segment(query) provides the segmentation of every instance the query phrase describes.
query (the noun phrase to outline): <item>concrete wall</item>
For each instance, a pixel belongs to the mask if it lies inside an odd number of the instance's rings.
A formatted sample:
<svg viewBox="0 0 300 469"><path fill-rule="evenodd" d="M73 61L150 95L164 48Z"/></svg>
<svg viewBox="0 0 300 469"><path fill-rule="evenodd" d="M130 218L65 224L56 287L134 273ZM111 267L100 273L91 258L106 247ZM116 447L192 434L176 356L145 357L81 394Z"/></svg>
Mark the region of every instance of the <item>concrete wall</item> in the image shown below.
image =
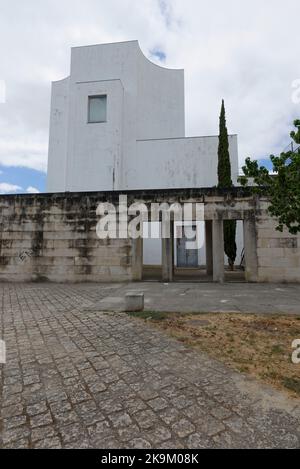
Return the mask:
<svg viewBox="0 0 300 469"><path fill-rule="evenodd" d="M130 240L109 239L103 240L97 238L95 229L97 221L96 213L97 197L88 197L22 196L8 197L0 196L0 282L37 281L71 282L94 281L104 282L111 281L124 281L132 279L132 244Z"/></svg>
<svg viewBox="0 0 300 469"><path fill-rule="evenodd" d="M137 112L136 116L137 122L136 140L144 139L176 138L185 136L185 107L184 84L184 70L171 69L158 66L147 59L138 46L137 79Z"/></svg>
<svg viewBox="0 0 300 469"><path fill-rule="evenodd" d="M50 121L48 169L47 184L51 189L52 192L60 192L61 190L65 190L66 184L67 151L68 147L68 136L69 114L69 98L70 77L52 84Z"/></svg>
<svg viewBox="0 0 300 469"><path fill-rule="evenodd" d="M300 233L296 236L289 233L286 228L282 233L276 230L276 222L266 214L267 203L262 201L260 205L262 212L257 214L256 223L257 246L258 268L258 281L263 282L271 281L282 282L300 282Z"/></svg>
<svg viewBox="0 0 300 469"><path fill-rule="evenodd" d="M118 205L119 192L15 195L0 195L0 281L19 281L42 280L75 282L80 281L128 281L141 278L142 254L139 250L139 243L128 239L116 239L100 240L96 234L97 219L96 210L99 202L110 202ZM182 189L178 190L128 191L128 203L141 202L148 205L154 202L159 203L192 202L204 204L204 219L213 221L215 237L222 239L222 233L216 232L217 226L221 231L222 219L244 220L246 271L246 277L249 281L270 282L300 282L300 235L294 237L285 231L281 233L275 230L276 223L267 213L267 201L253 196L241 189L233 189L230 193L212 189ZM218 252L220 266L224 266L223 245L215 245L214 256ZM219 272L219 279L223 272Z"/></svg>
<svg viewBox="0 0 300 469"><path fill-rule="evenodd" d="M184 71L168 69L155 65L144 56L136 40L122 43L107 44L72 48L70 78L53 83L52 90L47 186L48 192L88 191L206 187L217 185L217 159L218 137L185 138ZM107 123L87 123L88 105L88 96L107 94ZM238 170L237 136L229 136L233 180L236 181Z"/></svg>
<svg viewBox="0 0 300 469"><path fill-rule="evenodd" d="M187 188L212 187L217 185L218 136L202 137L137 141L137 150L135 158L127 173L127 183L130 188L134 189ZM238 176L238 159L237 136L230 136L229 140L232 169L232 178L235 184Z"/></svg>
<svg viewBox="0 0 300 469"><path fill-rule="evenodd" d="M162 262L161 239L154 239L149 237L143 240L143 264L145 265L160 266ZM205 222L201 221L197 221L197 229L195 247L198 251L198 265L203 267L206 263L205 231ZM242 258L242 254L244 246L243 231L243 220L237 220L236 240L237 248L237 255L235 263L236 267L240 265ZM174 259L175 267L177 264L177 251L175 245L174 254ZM157 223L148 224L153 226L153 232L155 229L159 234L159 227L154 227ZM224 253L224 265L228 265L228 258ZM181 223L175 222L175 231L177 226L183 225ZM147 225L145 222L145 230L147 229ZM189 225L190 221L185 223Z"/></svg>
<svg viewBox="0 0 300 469"><path fill-rule="evenodd" d="M129 187L126 179L127 169L135 163L136 139L171 137L183 137L185 133L184 110L184 70L172 70L154 65L144 56L137 41L127 42L72 48L71 57L71 71L68 79L53 83L52 90L50 138L47 189L52 192L67 191L82 191L111 190ZM107 123L88 124L87 119L88 95L107 94ZM67 177L57 177L63 160L67 160Z"/></svg>
<svg viewBox="0 0 300 469"><path fill-rule="evenodd" d="M94 83L78 83L72 87L69 112L72 117L69 121L68 138L66 188L70 191L75 191L82 187L86 188L88 186L90 191L97 191L100 186L104 190L113 190L119 186L120 169L122 154L122 133L124 89L119 79ZM87 123L88 106L88 96L107 94L107 122L101 123Z"/></svg>

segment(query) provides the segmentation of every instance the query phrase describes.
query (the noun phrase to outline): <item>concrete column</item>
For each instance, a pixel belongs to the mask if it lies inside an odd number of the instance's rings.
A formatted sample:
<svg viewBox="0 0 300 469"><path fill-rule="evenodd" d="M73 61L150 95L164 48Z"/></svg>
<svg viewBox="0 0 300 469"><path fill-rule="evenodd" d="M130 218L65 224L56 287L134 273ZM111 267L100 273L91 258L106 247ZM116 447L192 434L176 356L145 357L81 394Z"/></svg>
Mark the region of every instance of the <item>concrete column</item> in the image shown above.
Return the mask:
<svg viewBox="0 0 300 469"><path fill-rule="evenodd" d="M134 281L138 281L142 280L143 268L143 240L141 237L136 239L132 239L132 280Z"/></svg>
<svg viewBox="0 0 300 469"><path fill-rule="evenodd" d="M255 224L255 218L251 219L246 219L243 221L244 237L245 266L245 277L246 281L253 282L257 282L258 276L258 271L257 248L257 240Z"/></svg>
<svg viewBox="0 0 300 469"><path fill-rule="evenodd" d="M211 220L207 220L206 222L205 220L205 236L206 256L206 267L207 275L212 275L213 273L213 265L212 244L212 222Z"/></svg>
<svg viewBox="0 0 300 469"><path fill-rule="evenodd" d="M174 223L172 220L170 223L170 238L162 238L162 280L166 282L172 282L174 277Z"/></svg>
<svg viewBox="0 0 300 469"><path fill-rule="evenodd" d="M213 220L212 225L212 242L213 250L212 248L213 254L213 281L223 283L224 281L224 241L223 224L223 220Z"/></svg>

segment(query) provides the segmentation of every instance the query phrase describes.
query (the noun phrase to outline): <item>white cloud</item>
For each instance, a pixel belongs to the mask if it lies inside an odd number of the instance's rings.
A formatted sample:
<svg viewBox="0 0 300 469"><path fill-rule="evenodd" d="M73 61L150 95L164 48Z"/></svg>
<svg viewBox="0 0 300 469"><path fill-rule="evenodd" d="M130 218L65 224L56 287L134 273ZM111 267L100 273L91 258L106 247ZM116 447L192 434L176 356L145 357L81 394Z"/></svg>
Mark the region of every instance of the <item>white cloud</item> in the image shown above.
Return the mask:
<svg viewBox="0 0 300 469"><path fill-rule="evenodd" d="M210 0L139 0L85 0L65 0L62 5L60 0L28 1L2 0L1 5L0 28L0 79L6 82L6 104L0 104L0 164L22 166L46 171L51 80L56 80L69 75L70 46L134 39L138 39L145 54L152 59L150 51L159 50L166 54L165 66L185 68L186 86L186 135L206 135L218 133L218 121L221 99L225 99L229 132L239 134L239 149L241 161L245 156L261 157L278 152L290 142L288 136L293 118L300 117L300 104L292 101L292 83L300 77L300 66L297 58L300 54L299 27L300 5L299 0L253 0L247 3L236 0Z"/></svg>
<svg viewBox="0 0 300 469"><path fill-rule="evenodd" d="M34 141L30 141L26 136L19 139L13 139L13 136L7 134L7 139L5 140L0 138L0 164L7 166L15 166L31 168L46 172L47 166L45 155L47 155L47 146L43 141L43 136L38 136L33 133Z"/></svg>
<svg viewBox="0 0 300 469"><path fill-rule="evenodd" d="M20 186L8 183L0 183L0 194L16 193L17 192L22 190L22 188Z"/></svg>
<svg viewBox="0 0 300 469"><path fill-rule="evenodd" d="M26 192L28 193L35 194L40 193L39 189L35 188L36 187L29 186L28 188L27 186Z"/></svg>

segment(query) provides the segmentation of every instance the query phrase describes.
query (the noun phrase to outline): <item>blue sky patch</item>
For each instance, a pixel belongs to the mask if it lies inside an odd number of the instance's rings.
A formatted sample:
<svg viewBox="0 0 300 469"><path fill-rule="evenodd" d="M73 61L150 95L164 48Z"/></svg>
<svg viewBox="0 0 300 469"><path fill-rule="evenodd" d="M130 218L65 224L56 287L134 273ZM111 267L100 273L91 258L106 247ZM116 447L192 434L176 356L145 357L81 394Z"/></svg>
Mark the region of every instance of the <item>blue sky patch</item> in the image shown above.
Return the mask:
<svg viewBox="0 0 300 469"><path fill-rule="evenodd" d="M271 160L269 159L271 158L265 158L267 159L263 158L265 159L259 159L258 161L260 166L263 166L270 170L272 170L273 169Z"/></svg>
<svg viewBox="0 0 300 469"><path fill-rule="evenodd" d="M25 193L29 187L37 189L40 192L44 192L46 185L46 173L32 169L21 167L8 167L0 165L0 188L2 184L8 184L19 188L11 192L18 193Z"/></svg>
<svg viewBox="0 0 300 469"><path fill-rule="evenodd" d="M157 59L161 62L165 62L167 57L165 52L159 49L154 49L150 51L152 57Z"/></svg>

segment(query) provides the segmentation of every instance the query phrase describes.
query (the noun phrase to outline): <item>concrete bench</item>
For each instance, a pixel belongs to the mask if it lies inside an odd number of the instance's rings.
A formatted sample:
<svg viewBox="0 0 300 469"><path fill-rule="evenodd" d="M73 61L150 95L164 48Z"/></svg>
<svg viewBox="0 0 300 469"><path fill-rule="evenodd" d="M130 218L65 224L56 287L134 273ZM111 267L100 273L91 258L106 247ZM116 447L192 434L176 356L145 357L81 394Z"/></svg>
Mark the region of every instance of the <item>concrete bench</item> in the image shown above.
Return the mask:
<svg viewBox="0 0 300 469"><path fill-rule="evenodd" d="M134 312L143 311L144 309L144 293L139 291L131 291L126 293L125 298L125 311L128 312Z"/></svg>

